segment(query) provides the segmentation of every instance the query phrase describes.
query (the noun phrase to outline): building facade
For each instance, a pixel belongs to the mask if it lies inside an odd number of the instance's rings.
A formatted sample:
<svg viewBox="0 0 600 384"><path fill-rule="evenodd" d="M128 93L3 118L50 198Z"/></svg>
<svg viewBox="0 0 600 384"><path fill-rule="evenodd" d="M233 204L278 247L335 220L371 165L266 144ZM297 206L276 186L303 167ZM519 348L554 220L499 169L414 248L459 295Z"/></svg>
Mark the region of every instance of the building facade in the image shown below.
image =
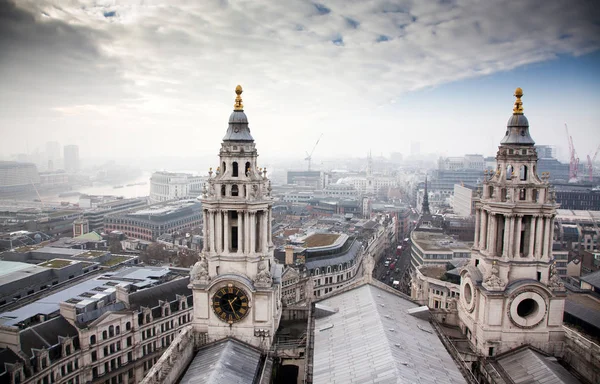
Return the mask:
<svg viewBox="0 0 600 384"><path fill-rule="evenodd" d="M149 200L151 204L173 200L194 197L198 197L205 186L206 178L185 173L176 173L160 171L153 173L150 179L150 195Z"/></svg>
<svg viewBox="0 0 600 384"><path fill-rule="evenodd" d="M452 205L453 209L456 214L464 217L468 217L474 214L474 199L476 191L476 188L473 186L461 184L454 184L454 193L452 201Z"/></svg>
<svg viewBox="0 0 600 384"><path fill-rule="evenodd" d="M460 304L458 310L461 326L474 350L481 355L490 356L512 350L525 342L551 354L559 353L564 336L562 324L565 297L564 288L553 267L552 247L554 224L557 206L545 173L541 178L537 173L536 163L538 159L533 140L529 133L529 124L523 113L521 88L517 88L515 105L496 157L497 169L483 183L483 195L476 200L476 221L473 251L470 262L461 272Z"/></svg>
<svg viewBox="0 0 600 384"><path fill-rule="evenodd" d="M177 200L153 205L143 208L136 208L128 211L104 216L104 229L107 231L119 231L128 236L144 240L153 241L161 235L165 233L184 232L200 226L202 222L201 204L196 200Z"/></svg>
<svg viewBox="0 0 600 384"><path fill-rule="evenodd" d="M7 195L9 196L32 192L40 185L40 179L36 165L32 163L24 163L8 161L0 161L0 195Z"/></svg>
<svg viewBox="0 0 600 384"><path fill-rule="evenodd" d="M204 335L209 342L232 336L257 348L268 349L272 342L281 317L281 270L274 262L271 224L273 200L271 196L271 188L266 169L259 169L257 161L258 153L249 129L241 98L242 88L238 85L234 110L229 119L229 126L221 145L219 166L214 174L210 170L207 191L202 197L202 213L204 217L203 236L205 240L201 260L192 267L190 286L193 290L194 306L193 328L196 333Z"/></svg>

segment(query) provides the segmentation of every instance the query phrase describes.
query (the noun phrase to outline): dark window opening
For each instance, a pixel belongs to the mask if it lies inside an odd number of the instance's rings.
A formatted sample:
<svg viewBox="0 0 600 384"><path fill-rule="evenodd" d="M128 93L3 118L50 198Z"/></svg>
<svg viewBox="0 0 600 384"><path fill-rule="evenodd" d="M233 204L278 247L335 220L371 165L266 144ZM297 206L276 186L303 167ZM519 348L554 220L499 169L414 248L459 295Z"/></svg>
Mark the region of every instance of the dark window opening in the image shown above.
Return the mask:
<svg viewBox="0 0 600 384"><path fill-rule="evenodd" d="M518 304L517 309L517 314L521 317L526 318L532 316L536 314L538 309L538 305L536 301L530 298L526 299L525 299Z"/></svg>
<svg viewBox="0 0 600 384"><path fill-rule="evenodd" d="M526 181L528 176L528 174L527 176L528 170L527 166L524 165L520 167L520 180L522 181Z"/></svg>
<svg viewBox="0 0 600 384"><path fill-rule="evenodd" d="M494 354L494 347L489 347L488 351L488 355L491 356L495 355Z"/></svg>
<svg viewBox="0 0 600 384"><path fill-rule="evenodd" d="M237 162L233 162L232 165L232 177L238 177L238 164Z"/></svg>
<svg viewBox="0 0 600 384"><path fill-rule="evenodd" d="M226 189L225 185L222 185L221 188L221 194L222 196L226 196Z"/></svg>
<svg viewBox="0 0 600 384"><path fill-rule="evenodd" d="M226 163L224 162L222 162L222 169L223 175L226 171Z"/></svg>
<svg viewBox="0 0 600 384"><path fill-rule="evenodd" d="M232 228L231 226L231 248L235 251L237 250L238 238L238 228L237 226L233 226Z"/></svg>
<svg viewBox="0 0 600 384"><path fill-rule="evenodd" d="M246 162L245 167L245 173L247 177L249 176L250 172L250 162Z"/></svg>
<svg viewBox="0 0 600 384"><path fill-rule="evenodd" d="M238 186L237 185L233 185L231 189L231 196L237 197L239 194Z"/></svg>
<svg viewBox="0 0 600 384"><path fill-rule="evenodd" d="M537 272L537 281L541 281L541 272Z"/></svg>

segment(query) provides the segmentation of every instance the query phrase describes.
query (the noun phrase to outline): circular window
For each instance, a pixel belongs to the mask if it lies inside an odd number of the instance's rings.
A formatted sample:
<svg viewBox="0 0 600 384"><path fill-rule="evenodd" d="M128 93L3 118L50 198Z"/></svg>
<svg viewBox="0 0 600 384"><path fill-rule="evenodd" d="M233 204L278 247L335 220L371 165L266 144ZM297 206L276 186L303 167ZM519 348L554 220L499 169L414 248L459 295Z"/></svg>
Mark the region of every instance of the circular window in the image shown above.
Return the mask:
<svg viewBox="0 0 600 384"><path fill-rule="evenodd" d="M525 299L519 303L517 307L517 314L521 317L526 318L530 317L535 316L535 315L539 309L539 307L535 300L531 299Z"/></svg>
<svg viewBox="0 0 600 384"><path fill-rule="evenodd" d="M464 288L464 292L463 294L465 299L468 304L470 304L472 300L472 289L470 284L466 284Z"/></svg>
<svg viewBox="0 0 600 384"><path fill-rule="evenodd" d="M542 322L546 316L547 309L547 305L544 297L537 292L532 290L525 291L522 291L514 296L509 303L508 314L512 323L520 328L533 328Z"/></svg>
<svg viewBox="0 0 600 384"><path fill-rule="evenodd" d="M475 305L475 300L474 298L475 292L471 281L468 277L462 280L464 281L462 288L461 300L462 304L468 312L473 312Z"/></svg>

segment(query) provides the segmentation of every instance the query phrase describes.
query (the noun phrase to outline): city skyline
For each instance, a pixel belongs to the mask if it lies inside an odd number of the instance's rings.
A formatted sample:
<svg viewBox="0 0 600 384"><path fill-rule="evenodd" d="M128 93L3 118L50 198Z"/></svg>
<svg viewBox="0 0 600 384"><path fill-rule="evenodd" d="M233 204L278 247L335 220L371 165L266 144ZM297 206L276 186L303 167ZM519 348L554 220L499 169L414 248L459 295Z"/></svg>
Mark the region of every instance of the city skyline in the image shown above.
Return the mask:
<svg viewBox="0 0 600 384"><path fill-rule="evenodd" d="M233 108L231 91L239 82L244 88L244 100L253 136L261 143L258 153L303 158L323 132L315 157L364 156L370 148L375 154L397 152L410 155L410 142L421 141L421 152L452 156L467 153L494 154L512 109L514 89L519 85L524 91L524 106L536 144L557 145L564 161L567 139L563 124L567 122L581 161L600 144L600 124L599 15L589 2L533 2L515 3L447 2L419 4L379 2L343 4L339 1L301 2L266 6L260 2L222 2L214 6L150 3L116 5L112 2L76 3L19 1L1 3L0 45L6 54L0 61L0 77L5 85L0 92L0 126L4 140L0 147L2 156L44 147L47 141L79 145L82 158L106 156L209 156L227 128L223 118Z"/></svg>

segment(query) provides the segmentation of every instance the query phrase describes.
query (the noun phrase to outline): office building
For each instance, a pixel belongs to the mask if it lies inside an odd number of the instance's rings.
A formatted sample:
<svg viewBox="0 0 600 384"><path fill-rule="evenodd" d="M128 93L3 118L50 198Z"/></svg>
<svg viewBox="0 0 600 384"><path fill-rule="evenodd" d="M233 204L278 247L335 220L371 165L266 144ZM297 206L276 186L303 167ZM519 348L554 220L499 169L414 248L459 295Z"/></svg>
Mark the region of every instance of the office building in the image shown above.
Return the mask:
<svg viewBox="0 0 600 384"><path fill-rule="evenodd" d="M202 192L205 187L206 178L185 173L177 173L160 171L152 174L150 181L150 193L149 202L152 204L171 200L198 197Z"/></svg>

